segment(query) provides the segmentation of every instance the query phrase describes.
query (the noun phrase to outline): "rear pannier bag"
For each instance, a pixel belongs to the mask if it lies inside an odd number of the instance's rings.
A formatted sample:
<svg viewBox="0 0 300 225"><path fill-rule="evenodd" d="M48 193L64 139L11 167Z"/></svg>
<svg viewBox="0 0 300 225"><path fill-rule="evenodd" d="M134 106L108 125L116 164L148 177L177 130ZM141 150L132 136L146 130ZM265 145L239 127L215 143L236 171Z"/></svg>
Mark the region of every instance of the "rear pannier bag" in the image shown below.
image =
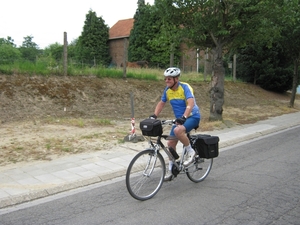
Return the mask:
<svg viewBox="0 0 300 225"><path fill-rule="evenodd" d="M193 145L196 149L197 150L200 157L200 158L204 158L208 159L218 157L219 153L219 137L217 136L213 136L204 134L200 134L198 135L194 135L196 136L195 141Z"/></svg>
<svg viewBox="0 0 300 225"><path fill-rule="evenodd" d="M163 131L162 125L160 120L152 119L146 119L140 122L140 128L144 136L150 136L154 137L162 135Z"/></svg>

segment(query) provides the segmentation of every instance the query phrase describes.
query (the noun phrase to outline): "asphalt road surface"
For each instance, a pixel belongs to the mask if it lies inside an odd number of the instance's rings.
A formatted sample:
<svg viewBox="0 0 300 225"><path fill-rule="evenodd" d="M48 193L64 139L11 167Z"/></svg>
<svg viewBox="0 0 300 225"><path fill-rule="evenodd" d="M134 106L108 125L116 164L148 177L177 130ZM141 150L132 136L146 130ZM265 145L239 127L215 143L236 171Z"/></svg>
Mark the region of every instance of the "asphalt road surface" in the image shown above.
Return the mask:
<svg viewBox="0 0 300 225"><path fill-rule="evenodd" d="M19 225L52 224L59 225L96 224L156 224L204 224L213 225L220 224L224 225L265 224L279 225L300 224L300 169L299 165L300 159L300 127L288 130L221 150L219 157L214 160L213 167L208 177L202 182L196 184L190 181L184 174L180 174L174 181L164 183L162 188L154 198L143 202L135 200L128 194L125 184L125 177L116 180L79 189L10 208L0 210L0 225Z"/></svg>

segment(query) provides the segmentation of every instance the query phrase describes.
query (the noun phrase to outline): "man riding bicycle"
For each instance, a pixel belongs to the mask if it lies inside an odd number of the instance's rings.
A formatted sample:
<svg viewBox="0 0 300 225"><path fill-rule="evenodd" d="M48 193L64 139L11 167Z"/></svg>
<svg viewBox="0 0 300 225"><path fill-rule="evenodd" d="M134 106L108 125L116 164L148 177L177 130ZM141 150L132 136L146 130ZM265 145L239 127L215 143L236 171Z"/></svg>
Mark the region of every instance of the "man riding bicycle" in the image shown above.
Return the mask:
<svg viewBox="0 0 300 225"><path fill-rule="evenodd" d="M185 133L189 132L199 125L200 120L201 116L199 107L197 106L192 87L187 83L179 81L180 74L181 72L179 68L171 67L166 69L164 73L166 85L166 87L163 92L161 99L156 106L154 114L149 117L156 119L164 107L166 102L169 101L176 119L175 122L176 125L173 125L167 142L168 146L172 148L176 151L176 147L178 140L182 143L187 152L187 156L183 164L185 167L191 164L194 160L195 156L195 150L191 147L190 142ZM169 181L173 179L172 169L173 163L170 159L169 164L169 169L164 179L165 181Z"/></svg>

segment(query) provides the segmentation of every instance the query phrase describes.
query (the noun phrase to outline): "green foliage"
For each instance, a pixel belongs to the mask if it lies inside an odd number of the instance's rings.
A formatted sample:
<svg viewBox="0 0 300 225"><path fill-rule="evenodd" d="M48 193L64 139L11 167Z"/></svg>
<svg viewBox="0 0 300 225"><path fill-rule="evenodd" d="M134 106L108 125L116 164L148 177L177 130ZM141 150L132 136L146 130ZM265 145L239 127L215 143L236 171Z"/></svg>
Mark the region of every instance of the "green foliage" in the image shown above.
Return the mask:
<svg viewBox="0 0 300 225"><path fill-rule="evenodd" d="M174 66L179 64L181 55L180 48L180 44L182 43L184 35L180 27L181 23L177 23L181 21L178 17L177 13L169 12L169 7L170 3L162 1L157 1L154 8L155 16L154 20L156 23L156 25L159 29L155 34L153 38L149 43L152 49L152 51L156 53L154 58L151 60L160 66L160 68L165 68L169 66Z"/></svg>
<svg viewBox="0 0 300 225"><path fill-rule="evenodd" d="M109 36L109 27L105 23L102 17L97 17L96 12L89 10L88 15L87 13L85 23L80 37L78 38L76 54L78 60L84 63L95 66L95 61L99 65L108 66L112 58L109 55L109 47L107 43Z"/></svg>
<svg viewBox="0 0 300 225"><path fill-rule="evenodd" d="M21 59L21 52L17 49L13 39L11 37L7 37L7 39L4 38L0 38L0 64L12 64L17 61Z"/></svg>
<svg viewBox="0 0 300 225"><path fill-rule="evenodd" d="M285 92L291 89L292 88L293 72L291 68L287 68L278 67L274 68L268 68L263 71L260 75L258 79L258 84L263 88L267 90L268 90L281 93Z"/></svg>
<svg viewBox="0 0 300 225"><path fill-rule="evenodd" d="M12 64L17 61L21 59L21 52L17 49L11 44L5 43L1 44L0 45L0 64Z"/></svg>
<svg viewBox="0 0 300 225"><path fill-rule="evenodd" d="M238 50L237 63L237 77L242 79L243 81L250 82L260 85L262 88L273 91L278 92L284 92L291 89L292 81L292 76L293 74L290 66L291 64L287 61L282 48L278 45L273 45L275 47L269 48L265 45L252 44L244 48Z"/></svg>
<svg viewBox="0 0 300 225"><path fill-rule="evenodd" d="M15 43L14 45L14 40L9 36L8 35L7 39L3 38L0 38L0 45L5 44L11 45L12 47L16 47Z"/></svg>
<svg viewBox="0 0 300 225"><path fill-rule="evenodd" d="M56 42L57 43L52 44L45 48L44 53L45 56L52 58L56 61L58 62L62 61L63 57L63 45L60 44Z"/></svg>
<svg viewBox="0 0 300 225"><path fill-rule="evenodd" d="M285 56L290 60L294 67L293 72L293 77L292 86L293 86L291 99L290 102L290 106L293 107L295 99L296 91L297 87L300 82L299 68L300 64L300 6L300 0L292 0L288 1L285 1L282 8L283 13L280 14L280 18L277 18L278 23L280 24L282 28L281 37L278 42L282 45Z"/></svg>
<svg viewBox="0 0 300 225"><path fill-rule="evenodd" d="M163 30L164 25L161 14L156 6L152 6L144 3L146 2L142 0L138 2L138 7L134 16L134 20L135 19L133 28L130 33L128 53L128 61L139 61L144 60L148 61L150 67L156 67L165 68L170 65L170 54L175 52L175 63L179 62L179 57L178 50L179 46L178 41L175 45L170 37L170 36L165 35L167 29ZM165 28L167 25L165 23ZM171 50L171 45L173 47Z"/></svg>
<svg viewBox="0 0 300 225"><path fill-rule="evenodd" d="M76 47L78 42L78 39L76 39L72 41L68 46L68 58L71 59L73 58L76 59L76 55L79 55L75 52L77 52L78 48Z"/></svg>
<svg viewBox="0 0 300 225"><path fill-rule="evenodd" d="M153 31L152 29L151 31L153 19L151 22L151 11L149 8L149 6L145 5L145 1L144 0L138 2L138 7L134 16L134 25L132 30L131 31L129 40L128 57L128 61L139 61L144 60L148 61L149 60L151 56L151 52L149 48L147 43L153 36Z"/></svg>
<svg viewBox="0 0 300 225"><path fill-rule="evenodd" d="M33 41L33 36L28 36L24 37L24 42L23 40L22 47L25 48L31 48L38 49L38 45L34 42Z"/></svg>
<svg viewBox="0 0 300 225"><path fill-rule="evenodd" d="M38 56L39 56L40 52L38 48L38 46L32 39L34 38L31 36L28 36L24 37L24 40L21 47L20 46L20 51L22 55L22 58L29 61L34 62Z"/></svg>
<svg viewBox="0 0 300 225"><path fill-rule="evenodd" d="M294 64L294 68L297 68L300 62L300 38L300 19L299 0L284 1L276 0L271 1L266 1L260 5L262 5L261 16L264 9L268 9L265 7L269 5L269 10L265 10L265 16L269 19L262 18L262 22L269 26L270 28L276 31L271 33L269 29L263 30L262 34L268 32L269 41L264 42L263 39L250 45L245 48L239 50L240 55L238 57L238 66L237 70L238 74L242 76L244 80L248 81L255 82L265 89L279 92L283 92L291 89L293 82L295 87L296 87L299 82L298 69L291 70L292 64ZM277 42L277 46L270 44L273 42Z"/></svg>

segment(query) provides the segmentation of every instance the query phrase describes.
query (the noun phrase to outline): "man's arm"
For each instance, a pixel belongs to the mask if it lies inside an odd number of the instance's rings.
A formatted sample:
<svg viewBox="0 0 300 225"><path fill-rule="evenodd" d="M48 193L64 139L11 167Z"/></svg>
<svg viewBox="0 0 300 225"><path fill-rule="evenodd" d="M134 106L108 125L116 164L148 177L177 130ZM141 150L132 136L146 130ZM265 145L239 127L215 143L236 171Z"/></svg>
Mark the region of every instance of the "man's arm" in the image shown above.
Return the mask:
<svg viewBox="0 0 300 225"><path fill-rule="evenodd" d="M165 106L165 102L164 102L161 100L160 100L157 105L154 112L155 115L158 116L164 107Z"/></svg>
<svg viewBox="0 0 300 225"><path fill-rule="evenodd" d="M187 105L185 111L183 115L185 118L189 117L194 106L194 98L190 98L188 99L187 100Z"/></svg>

